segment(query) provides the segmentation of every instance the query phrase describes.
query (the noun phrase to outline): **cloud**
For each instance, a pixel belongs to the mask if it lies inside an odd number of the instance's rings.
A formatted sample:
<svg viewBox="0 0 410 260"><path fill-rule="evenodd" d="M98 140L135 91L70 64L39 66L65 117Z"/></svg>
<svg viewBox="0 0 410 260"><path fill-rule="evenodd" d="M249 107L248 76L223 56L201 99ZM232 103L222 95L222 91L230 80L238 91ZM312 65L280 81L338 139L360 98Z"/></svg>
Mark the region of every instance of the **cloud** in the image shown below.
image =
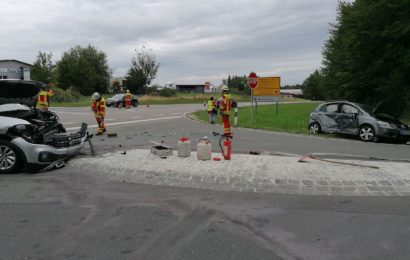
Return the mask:
<svg viewBox="0 0 410 260"><path fill-rule="evenodd" d="M106 53L115 76L123 76L129 68L135 49L145 45L152 49L161 65L156 82L162 84L166 82L199 83L210 80L216 85L229 75L244 75L253 70L262 74L273 74L281 76L283 84L291 84L300 83L321 64L321 52L324 41L328 38L329 24L335 21L337 4L337 0L313 0L309 1L295 0L284 1L272 0L238 0L234 2L225 0L155 0L121 0L117 1L99 0L28 0L2 3L0 11L0 34L3 38L0 42L0 59L17 59L27 62L34 62L39 51L52 52L56 60L60 58L63 52L74 46L92 44Z"/></svg>

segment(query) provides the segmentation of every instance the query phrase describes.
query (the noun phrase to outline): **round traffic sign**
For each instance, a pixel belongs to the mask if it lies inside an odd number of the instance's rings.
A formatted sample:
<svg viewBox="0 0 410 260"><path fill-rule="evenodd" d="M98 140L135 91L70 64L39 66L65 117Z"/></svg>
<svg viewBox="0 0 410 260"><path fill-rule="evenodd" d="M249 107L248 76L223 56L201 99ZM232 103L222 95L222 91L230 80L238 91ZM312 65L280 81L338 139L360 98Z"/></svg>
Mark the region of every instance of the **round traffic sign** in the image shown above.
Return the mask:
<svg viewBox="0 0 410 260"><path fill-rule="evenodd" d="M255 72L251 72L248 77L247 83L249 87L249 88L254 89L257 87L257 76Z"/></svg>

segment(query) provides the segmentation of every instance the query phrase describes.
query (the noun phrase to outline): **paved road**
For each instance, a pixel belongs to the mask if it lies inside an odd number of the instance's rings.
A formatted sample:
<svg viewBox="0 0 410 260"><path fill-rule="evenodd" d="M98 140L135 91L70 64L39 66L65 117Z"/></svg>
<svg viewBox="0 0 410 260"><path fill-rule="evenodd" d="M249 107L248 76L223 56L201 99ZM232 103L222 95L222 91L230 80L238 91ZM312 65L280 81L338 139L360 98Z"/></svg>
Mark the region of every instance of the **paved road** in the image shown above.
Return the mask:
<svg viewBox="0 0 410 260"><path fill-rule="evenodd" d="M356 197L300 196L212 191L130 184L110 181L95 172L79 172L67 167L59 170L35 175L21 174L0 176L0 259L188 259L313 259L317 260L342 259L399 259L407 260L410 253L409 243L410 203L407 197Z"/></svg>
<svg viewBox="0 0 410 260"><path fill-rule="evenodd" d="M129 110L119 110L115 108L107 108L107 114L106 121L109 131L119 133L117 138L97 137L93 140L101 153L111 150L119 150L129 148L151 147L150 141L164 141L175 147L180 136L187 135L193 140L191 148L196 149L196 140L214 131L221 132L223 126L203 124L191 121L184 117L185 113L201 109L201 105L190 104L188 105L152 105L148 108L144 107L133 108ZM235 137L233 146L234 152L247 153L252 150L301 155L312 153L338 154L401 160L410 160L410 145L405 145L382 143L364 143L359 140L326 138L314 136L299 135L239 128L234 130ZM91 111L87 108L51 108L59 114L65 126L70 130L78 129L80 122L86 122L95 130L95 123ZM214 150L220 149L215 145Z"/></svg>

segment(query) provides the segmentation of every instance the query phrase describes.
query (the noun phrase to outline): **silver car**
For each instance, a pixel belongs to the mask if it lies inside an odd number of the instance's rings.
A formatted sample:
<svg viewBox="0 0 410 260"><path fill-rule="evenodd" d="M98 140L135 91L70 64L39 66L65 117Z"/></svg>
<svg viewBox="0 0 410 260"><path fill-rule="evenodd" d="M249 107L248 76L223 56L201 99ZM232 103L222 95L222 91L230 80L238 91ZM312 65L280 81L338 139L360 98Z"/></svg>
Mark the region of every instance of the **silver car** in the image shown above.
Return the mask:
<svg viewBox="0 0 410 260"><path fill-rule="evenodd" d="M33 172L49 169L63 165L64 160L77 154L89 136L87 130L87 125L83 123L80 131L73 133L67 132L60 122L58 116L54 113L49 111L35 110L36 97L40 90L44 88L44 84L33 81L11 80L0 80L0 173L4 173L17 172L23 168L28 171Z"/></svg>
<svg viewBox="0 0 410 260"><path fill-rule="evenodd" d="M315 134L323 132L326 133L335 133L353 135L357 136L363 141L367 142L372 141L376 142L381 138L391 138L406 141L410 140L410 131L408 126L398 120L396 115L392 115L380 109L382 106L372 108L365 105L355 103L346 101L333 101L321 104L310 114L308 126L309 131Z"/></svg>

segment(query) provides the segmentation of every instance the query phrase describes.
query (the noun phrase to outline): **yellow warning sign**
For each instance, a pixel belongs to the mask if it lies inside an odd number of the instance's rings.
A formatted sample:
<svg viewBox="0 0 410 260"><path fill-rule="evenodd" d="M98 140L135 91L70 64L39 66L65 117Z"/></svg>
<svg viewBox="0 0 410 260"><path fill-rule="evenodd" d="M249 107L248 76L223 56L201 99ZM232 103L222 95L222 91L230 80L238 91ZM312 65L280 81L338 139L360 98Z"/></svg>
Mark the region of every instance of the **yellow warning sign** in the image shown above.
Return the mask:
<svg viewBox="0 0 410 260"><path fill-rule="evenodd" d="M257 81L257 85L255 89L253 91L253 96L279 96L280 94L280 77L258 77Z"/></svg>

